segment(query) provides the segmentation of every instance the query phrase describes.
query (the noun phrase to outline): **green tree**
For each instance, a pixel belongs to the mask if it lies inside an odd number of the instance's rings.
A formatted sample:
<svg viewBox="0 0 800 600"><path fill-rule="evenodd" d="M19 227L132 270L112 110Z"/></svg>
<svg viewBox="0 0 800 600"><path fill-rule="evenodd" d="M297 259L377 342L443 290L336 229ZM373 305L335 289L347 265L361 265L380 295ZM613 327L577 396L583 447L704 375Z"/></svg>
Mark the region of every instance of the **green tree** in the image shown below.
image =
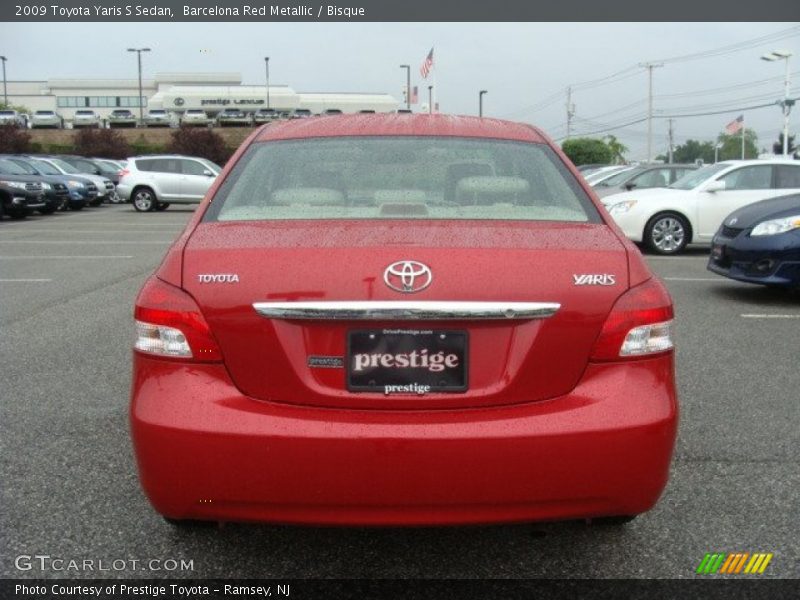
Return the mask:
<svg viewBox="0 0 800 600"><path fill-rule="evenodd" d="M620 164L625 164L626 160L624 154L628 151L628 147L623 144L613 135L608 135L603 139L611 152L613 162Z"/></svg>
<svg viewBox="0 0 800 600"><path fill-rule="evenodd" d="M706 163L714 163L715 151L713 142L708 141L702 142L690 139L683 144L676 147L673 152L673 162L681 164L688 164L693 163L700 158Z"/></svg>
<svg viewBox="0 0 800 600"><path fill-rule="evenodd" d="M613 157L612 153L609 147L602 139L584 138L574 138L566 140L562 143L562 149L564 152L576 166L587 164L607 164L611 162Z"/></svg>
<svg viewBox="0 0 800 600"><path fill-rule="evenodd" d="M774 143L772 149L774 154L778 154L779 155L783 153L783 140L784 136L782 131L779 135L777 142ZM795 145L795 136L789 134L788 139L788 146L787 146L789 155L792 155L798 149Z"/></svg>
<svg viewBox="0 0 800 600"><path fill-rule="evenodd" d="M717 141L720 146L719 153L719 160L742 159L742 135L740 131L739 133L733 135L725 133L721 133L718 137ZM745 128L744 136L745 140L745 149L744 158L758 158L757 136L754 130Z"/></svg>

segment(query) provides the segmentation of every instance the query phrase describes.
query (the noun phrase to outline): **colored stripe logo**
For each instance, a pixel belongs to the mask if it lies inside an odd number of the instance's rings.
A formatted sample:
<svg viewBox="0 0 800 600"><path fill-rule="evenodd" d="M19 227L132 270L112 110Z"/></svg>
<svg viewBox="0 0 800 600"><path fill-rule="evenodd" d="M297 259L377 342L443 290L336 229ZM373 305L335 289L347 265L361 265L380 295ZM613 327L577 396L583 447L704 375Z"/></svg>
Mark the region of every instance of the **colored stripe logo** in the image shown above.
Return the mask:
<svg viewBox="0 0 800 600"><path fill-rule="evenodd" d="M739 552L735 553L706 553L695 573L700 574L762 574L765 570L773 557L773 553L756 553Z"/></svg>

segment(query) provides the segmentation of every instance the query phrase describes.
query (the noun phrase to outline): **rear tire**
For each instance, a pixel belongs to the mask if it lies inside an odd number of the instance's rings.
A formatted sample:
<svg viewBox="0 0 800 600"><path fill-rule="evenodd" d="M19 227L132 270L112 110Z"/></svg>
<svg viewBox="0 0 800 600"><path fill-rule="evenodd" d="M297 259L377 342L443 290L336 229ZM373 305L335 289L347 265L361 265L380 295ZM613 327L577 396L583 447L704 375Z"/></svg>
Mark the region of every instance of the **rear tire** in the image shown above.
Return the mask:
<svg viewBox="0 0 800 600"><path fill-rule="evenodd" d="M673 255L681 253L688 243L691 236L689 224L684 217L676 213L660 213L650 219L645 227L643 239L647 248L654 253L662 255Z"/></svg>
<svg viewBox="0 0 800 600"><path fill-rule="evenodd" d="M135 210L142 212L148 212L154 210L158 204L154 192L149 188L144 187L134 190L132 196L132 200Z"/></svg>

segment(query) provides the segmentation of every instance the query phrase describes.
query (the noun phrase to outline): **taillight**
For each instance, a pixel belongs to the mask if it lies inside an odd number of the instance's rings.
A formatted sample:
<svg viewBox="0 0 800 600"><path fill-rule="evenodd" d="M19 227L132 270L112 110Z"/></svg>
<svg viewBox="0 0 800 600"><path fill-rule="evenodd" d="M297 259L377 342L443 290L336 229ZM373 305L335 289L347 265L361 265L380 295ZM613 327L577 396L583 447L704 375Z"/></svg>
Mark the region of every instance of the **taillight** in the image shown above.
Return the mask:
<svg viewBox="0 0 800 600"><path fill-rule="evenodd" d="M673 311L672 302L668 292L659 280L652 278L630 289L617 300L607 318L593 349L591 360L598 361L622 360L668 352L674 348L672 336Z"/></svg>
<svg viewBox="0 0 800 600"><path fill-rule="evenodd" d="M136 323L136 333L135 350L150 355L188 360L195 362L218 362L222 360L222 355L206 321L194 299L184 291L155 277L151 277L145 284L137 297L134 315Z"/></svg>
<svg viewBox="0 0 800 600"><path fill-rule="evenodd" d="M123 169L119 171L118 176L120 180L129 174L130 174L130 170L128 169Z"/></svg>

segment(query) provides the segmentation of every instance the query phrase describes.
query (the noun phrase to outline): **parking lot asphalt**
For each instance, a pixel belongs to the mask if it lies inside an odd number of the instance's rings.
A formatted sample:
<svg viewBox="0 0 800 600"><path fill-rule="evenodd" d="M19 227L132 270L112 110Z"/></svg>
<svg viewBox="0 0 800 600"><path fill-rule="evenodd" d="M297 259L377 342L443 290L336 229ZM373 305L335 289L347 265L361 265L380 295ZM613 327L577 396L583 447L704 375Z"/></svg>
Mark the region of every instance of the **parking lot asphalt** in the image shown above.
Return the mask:
<svg viewBox="0 0 800 600"><path fill-rule="evenodd" d="M681 257L648 257L648 262L667 283L676 303L677 370L681 407L681 423L670 483L657 507L619 529L577 522L448 528L329 528L232 524L185 530L174 529L152 511L139 487L128 431L127 410L131 366L132 306L135 295L191 214L191 208L171 208L165 212L138 214L128 204L0 223L0 527L0 573L4 577L49 577L482 578L568 577L691 578L706 552L772 552L775 556L762 577L800 577L800 461L800 295L767 290L718 278L705 269L706 250L692 249ZM95 571L17 570L16 556L40 554L68 560L128 561L121 570ZM151 570L130 560L190 560L193 570Z"/></svg>

